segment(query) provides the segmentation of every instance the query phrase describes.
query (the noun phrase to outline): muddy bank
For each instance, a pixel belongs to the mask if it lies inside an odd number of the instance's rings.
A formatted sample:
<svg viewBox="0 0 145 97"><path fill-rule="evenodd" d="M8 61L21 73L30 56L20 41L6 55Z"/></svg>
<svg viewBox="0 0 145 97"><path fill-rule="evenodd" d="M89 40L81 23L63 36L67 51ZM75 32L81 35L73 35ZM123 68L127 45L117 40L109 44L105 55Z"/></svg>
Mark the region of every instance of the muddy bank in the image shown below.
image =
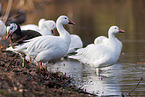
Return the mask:
<svg viewBox="0 0 145 97"><path fill-rule="evenodd" d="M38 67L28 62L26 63L24 68L22 68L22 60L19 55L13 52L7 51L5 51L5 48L0 48L0 96L3 97L17 97L26 96L26 97L30 96L35 97L50 97L55 96L59 97L61 96L65 97L76 96L87 96L91 95L79 89L74 85L73 84L73 79L64 75L60 72L54 73L41 71Z"/></svg>

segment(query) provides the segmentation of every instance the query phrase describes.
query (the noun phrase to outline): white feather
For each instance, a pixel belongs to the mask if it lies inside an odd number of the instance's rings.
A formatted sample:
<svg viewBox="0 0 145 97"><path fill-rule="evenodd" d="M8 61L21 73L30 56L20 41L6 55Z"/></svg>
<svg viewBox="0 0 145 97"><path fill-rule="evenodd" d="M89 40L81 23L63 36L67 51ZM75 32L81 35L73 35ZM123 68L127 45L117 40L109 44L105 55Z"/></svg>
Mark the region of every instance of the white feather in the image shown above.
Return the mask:
<svg viewBox="0 0 145 97"><path fill-rule="evenodd" d="M77 59L78 60L84 63L89 64L93 67L102 67L113 64L114 63L118 61L122 48L122 44L116 37L115 39L115 34L118 33L119 33L119 28L117 26L113 26L109 28L108 34L109 38L103 37L99 37L95 42L95 44L91 44L86 47L87 48L83 48L79 49L76 51L78 53L74 56L69 56L69 58Z"/></svg>
<svg viewBox="0 0 145 97"><path fill-rule="evenodd" d="M26 41L28 43L25 43L19 47L17 47L16 46L15 51L19 52L23 52L30 57L36 58L35 59L35 61L40 62L46 62L50 60L54 60L62 57L67 54L69 46L71 41L70 34L64 29L63 24L68 24L69 22L68 18L65 16L60 16L57 20L56 24L58 32L59 32L60 36L52 36L48 35L44 36L40 36Z"/></svg>

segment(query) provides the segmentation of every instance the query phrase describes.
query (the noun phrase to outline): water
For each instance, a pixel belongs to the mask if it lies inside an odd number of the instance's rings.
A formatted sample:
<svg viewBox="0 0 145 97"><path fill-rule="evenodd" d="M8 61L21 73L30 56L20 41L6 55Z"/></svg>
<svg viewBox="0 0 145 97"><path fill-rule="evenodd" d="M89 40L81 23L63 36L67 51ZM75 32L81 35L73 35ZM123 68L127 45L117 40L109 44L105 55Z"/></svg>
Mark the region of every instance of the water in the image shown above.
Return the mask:
<svg viewBox="0 0 145 97"><path fill-rule="evenodd" d="M51 19L56 20L58 16L63 14L68 16L68 17L77 24L73 26L69 25L65 26L68 31L74 34L78 34L82 39L85 47L88 44L93 42L96 37L102 35L107 36L107 31L111 25L116 25L125 30L125 33L116 35L116 37L122 41L123 45L123 49L118 62L117 63L105 68L102 68L101 75L98 77L95 72L95 69L87 65L83 64L78 61L74 60L64 60L58 61L54 64L48 64L48 70L55 72L60 71L69 76L73 77L76 82L76 86L80 87L88 92L96 94L100 96L103 95L108 95L121 96L121 94L127 94L135 87L142 76L144 79L145 73L145 45L144 47L145 41L145 26L144 28L145 22L145 5L144 7L145 1L143 0L69 0L60 0L62 1L53 0L55 1L39 2L39 4L35 3L35 8L31 12L29 8L31 8L28 4L27 7L27 20L24 24L33 23L37 24L38 20L41 18ZM131 94L133 96L145 96L145 80L143 79L139 85Z"/></svg>
<svg viewBox="0 0 145 97"><path fill-rule="evenodd" d="M98 95L112 95L121 96L121 94L126 94L130 92L137 84L141 77L144 76L143 72L145 68L142 64L124 63L119 63L113 64L113 65L102 69L100 76L97 76L94 68L93 68L88 65L86 65L74 60L62 60L64 61L60 61L54 64L49 64L48 66L48 70L54 72L58 71L62 72L68 76L69 76L73 77L76 82L76 85L79 87L83 87L81 88L87 91L87 92L94 93ZM140 84L135 90L135 91L131 94L135 96L140 95L144 95L145 86L144 79Z"/></svg>

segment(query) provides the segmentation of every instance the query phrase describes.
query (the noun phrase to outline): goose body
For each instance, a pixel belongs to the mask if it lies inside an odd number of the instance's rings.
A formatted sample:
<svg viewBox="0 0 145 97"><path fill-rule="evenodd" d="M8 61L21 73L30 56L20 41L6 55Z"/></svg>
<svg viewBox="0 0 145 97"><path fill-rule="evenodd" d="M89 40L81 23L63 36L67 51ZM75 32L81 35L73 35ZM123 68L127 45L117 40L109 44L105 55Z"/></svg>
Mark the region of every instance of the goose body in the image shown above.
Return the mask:
<svg viewBox="0 0 145 97"><path fill-rule="evenodd" d="M48 20L44 21L41 25L40 27L39 25L39 28L41 35L55 35L55 31L54 30L56 27L56 23L52 20Z"/></svg>
<svg viewBox="0 0 145 97"><path fill-rule="evenodd" d="M94 44L96 45L100 44L109 45L110 44L108 40L110 39L104 36L100 36L98 37L94 40ZM116 38L115 37L115 41L119 44L118 47L119 45L122 50L122 45L121 41Z"/></svg>
<svg viewBox="0 0 145 97"><path fill-rule="evenodd" d="M71 42L69 47L68 54L75 52L76 50L83 47L83 43L81 39L78 35L73 34L69 35L71 36Z"/></svg>
<svg viewBox="0 0 145 97"><path fill-rule="evenodd" d="M46 20L43 18L39 20L38 25L32 24L23 25L21 26L21 30L33 30L39 32L41 28L41 26Z"/></svg>
<svg viewBox="0 0 145 97"><path fill-rule="evenodd" d="M0 21L0 37L1 37L6 34L6 31L7 29L5 25L1 19Z"/></svg>
<svg viewBox="0 0 145 97"><path fill-rule="evenodd" d="M40 31L38 26L34 24L29 24L21 26L21 30L33 30L39 32Z"/></svg>
<svg viewBox="0 0 145 97"><path fill-rule="evenodd" d="M39 21L39 25L41 21L41 30L39 31L38 29L38 33L36 30L33 30L34 27L38 28L36 25L33 25L34 26L33 27L29 27L27 28L32 28L31 30L29 29L25 30L21 30L20 26L19 25L15 23L11 23L9 27L7 27L8 29L7 37L9 37L12 43L23 43L23 40L26 40L31 39L38 36L45 35L50 35L55 34L55 33L54 29L56 28L55 23L55 22L51 20L46 21L42 21L43 20ZM29 26L28 24L27 26ZM29 25L31 26L32 26L32 25Z"/></svg>
<svg viewBox="0 0 145 97"><path fill-rule="evenodd" d="M57 19L56 26L58 31L60 35L58 36L52 36L48 35L44 36L40 36L29 40L21 46L15 48L15 51L22 52L23 52L29 56L30 57L34 58L36 62L43 62L43 63L60 58L67 54L69 46L71 41L70 34L64 29L63 24L67 24L72 23L73 25L73 22L69 21L68 17L66 16L61 16Z"/></svg>
<svg viewBox="0 0 145 97"><path fill-rule="evenodd" d="M16 23L11 23L9 27L9 29L7 33L7 38L11 38L10 39L12 43L16 43L20 44L23 43L24 39L25 40L31 39L38 36L40 36L42 35L38 32L31 30L21 30L19 25Z"/></svg>
<svg viewBox="0 0 145 97"><path fill-rule="evenodd" d="M29 24L21 26L21 30L33 30L38 32L42 35L54 35L55 34L54 31L51 31L56 28L55 24L56 25L54 21L52 20L50 20L40 19L38 25L38 26L34 24ZM52 34L52 32L53 32L53 33Z"/></svg>
<svg viewBox="0 0 145 97"><path fill-rule="evenodd" d="M91 44L86 47L87 48L78 49L76 52L78 53L74 56L70 56L70 58L76 59L84 63L89 64L93 67L98 68L99 68L113 64L117 62L119 58L122 48L122 44L116 37L115 39L115 35L116 33L125 32L122 30L118 30L120 29L116 26L111 26L108 32L108 37L110 38L105 37L101 37L96 40L94 44Z"/></svg>

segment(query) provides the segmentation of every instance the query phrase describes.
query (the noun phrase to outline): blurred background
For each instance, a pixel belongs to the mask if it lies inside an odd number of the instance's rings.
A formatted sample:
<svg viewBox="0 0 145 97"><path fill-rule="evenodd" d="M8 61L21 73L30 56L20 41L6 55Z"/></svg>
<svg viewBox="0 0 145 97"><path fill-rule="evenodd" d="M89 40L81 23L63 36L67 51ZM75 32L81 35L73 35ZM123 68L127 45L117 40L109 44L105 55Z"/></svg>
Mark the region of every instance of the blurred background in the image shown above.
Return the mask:
<svg viewBox="0 0 145 97"><path fill-rule="evenodd" d="M117 83L117 88L114 88L118 91L121 91L121 93L130 91L138 81L140 77L143 73L145 68L145 45L144 47L145 41L145 0L11 0L13 1L9 17L10 17L14 16L20 9L24 12L26 17L24 22L20 25L31 24L37 24L40 19L43 18L57 21L55 20L61 15L67 15L72 21L76 23L76 25L66 25L65 28L72 34L76 34L80 36L84 44L84 46L93 42L95 38L101 35L107 36L108 34L107 32L110 26L115 25L119 26L121 29L125 30L125 33L116 35L117 38L122 41L123 45L122 53L119 60L119 65L114 64L112 71L110 71L110 74L114 74L111 77L113 79L106 79L111 76L107 77L104 81L101 80L102 85L103 87L109 85L112 85L108 88L112 90L112 86ZM2 17L5 14L7 6L9 0L0 0L1 6L1 13ZM145 95L144 90L144 84L145 86L144 80L142 84L141 84L139 89L135 92L134 91L134 95ZM90 79L93 82L97 82L92 79L95 77L85 72L86 69L82 69L83 73L84 74L82 78ZM71 71L69 71L65 73L69 73ZM65 68L63 65L61 67ZM85 77L86 75L90 77ZM106 80L105 84L104 86L104 82ZM89 73L90 71L89 70L87 69ZM91 91L95 91L96 87L94 90ZM110 82L107 80L111 80ZM111 93L112 91L108 92ZM77 76L79 75L74 75ZM106 84L107 81L107 85Z"/></svg>
<svg viewBox="0 0 145 97"><path fill-rule="evenodd" d="M116 25L123 29L124 29L127 34L123 35L119 35L121 40L128 39L144 39L144 35L143 35L145 27L142 25L145 25L145 17L144 19L145 13L145 5L144 7L145 1L143 0L82 0L33 0L13 0L12 7L10 12L10 16L14 15L17 11L21 9L22 10L26 13L26 21L22 24L27 24L32 23L37 24L39 20L39 19L43 18L55 20L61 15L67 15L70 19L76 23L76 25L74 26L69 26L69 31L70 33L74 33L80 35L84 43L91 43L97 36L102 35L107 35L107 31L111 25ZM2 4L2 8L1 12L3 16L5 12L7 7L7 5L9 0L0 0L1 6ZM130 34L127 33L132 33Z"/></svg>

